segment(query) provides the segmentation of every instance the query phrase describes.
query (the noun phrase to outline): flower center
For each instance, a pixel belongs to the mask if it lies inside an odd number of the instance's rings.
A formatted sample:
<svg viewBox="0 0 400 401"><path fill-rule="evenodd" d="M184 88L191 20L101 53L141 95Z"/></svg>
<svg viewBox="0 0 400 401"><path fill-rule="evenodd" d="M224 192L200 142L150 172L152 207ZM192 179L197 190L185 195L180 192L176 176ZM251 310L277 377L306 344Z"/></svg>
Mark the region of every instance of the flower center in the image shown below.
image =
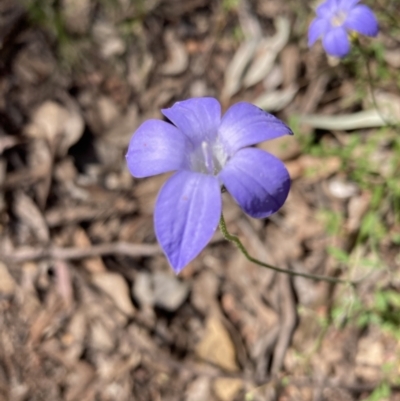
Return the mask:
<svg viewBox="0 0 400 401"><path fill-rule="evenodd" d="M347 14L343 11L339 10L332 18L331 21L332 26L335 27L339 27L343 25L347 17Z"/></svg>
<svg viewBox="0 0 400 401"><path fill-rule="evenodd" d="M216 140L213 144L206 141L203 141L200 146L195 149L191 155L190 160L190 164L191 170L202 173L210 175L217 175L223 168L227 161L228 157L222 146Z"/></svg>

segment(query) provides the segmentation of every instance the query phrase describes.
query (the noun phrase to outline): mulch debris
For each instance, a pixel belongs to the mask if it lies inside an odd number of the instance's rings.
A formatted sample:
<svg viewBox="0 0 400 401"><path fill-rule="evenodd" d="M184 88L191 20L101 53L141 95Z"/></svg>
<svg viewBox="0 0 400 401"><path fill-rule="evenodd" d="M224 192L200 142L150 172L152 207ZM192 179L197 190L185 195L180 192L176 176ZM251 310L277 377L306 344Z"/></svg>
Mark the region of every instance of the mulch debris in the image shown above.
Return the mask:
<svg viewBox="0 0 400 401"><path fill-rule="evenodd" d="M350 308L356 296L351 288L277 274L250 263L217 232L208 247L178 276L174 276L156 242L152 219L155 197L166 176L134 180L126 168L124 156L132 133L147 118L163 118L159 109L191 96L214 96L222 100L224 108L241 99L258 104L288 122L293 113L311 117L299 128L301 135L259 145L284 160L293 179L291 194L280 212L265 222L244 216L227 193L223 195L225 218L230 232L238 234L252 255L268 263L302 272L354 278L367 277L357 289L357 298L368 304L375 287L400 289L398 249L389 241L377 243L385 268L380 270L338 261L327 249L331 247L343 249L360 260L374 257L370 247L354 241L371 200L372 192L358 186L343 174L341 159L336 156L320 157L302 153L302 139L347 144L350 137L341 130L324 131L312 115L331 116L369 109L354 98L354 84L345 67L330 65L319 46L307 50L305 35L312 9L289 2L242 0L238 7L212 0L169 0L100 2L95 0L25 1L2 0L0 8L0 400L24 401L165 400L205 401L264 400L362 400L384 382L392 386L391 400L400 399L395 377L383 372L382 365L399 364L400 347L397 338L373 325L362 328L346 320L345 309L341 326L331 320L333 308L339 298ZM325 211L336 211L345 217L335 232L327 232ZM378 175L385 177L387 143L377 143ZM400 233L389 204L382 218L389 231ZM399 43L388 43L387 61L398 68ZM364 126L363 135L372 135Z"/></svg>

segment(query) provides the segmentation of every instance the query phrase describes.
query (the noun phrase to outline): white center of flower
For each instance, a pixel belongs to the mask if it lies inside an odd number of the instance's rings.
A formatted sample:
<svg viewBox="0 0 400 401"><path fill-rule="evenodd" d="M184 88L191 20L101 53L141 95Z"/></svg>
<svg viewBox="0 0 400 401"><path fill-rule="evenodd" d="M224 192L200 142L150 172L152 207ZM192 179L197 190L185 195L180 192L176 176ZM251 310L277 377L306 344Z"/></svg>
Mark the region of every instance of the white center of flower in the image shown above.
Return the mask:
<svg viewBox="0 0 400 401"><path fill-rule="evenodd" d="M221 145L218 141L211 143L204 141L197 147L191 155L190 159L191 169L194 171L206 174L213 175L217 175L222 169L225 165L228 159L228 156Z"/></svg>
<svg viewBox="0 0 400 401"><path fill-rule="evenodd" d="M343 11L340 10L332 17L331 22L332 26L337 27L339 27L343 25L347 17L347 14Z"/></svg>

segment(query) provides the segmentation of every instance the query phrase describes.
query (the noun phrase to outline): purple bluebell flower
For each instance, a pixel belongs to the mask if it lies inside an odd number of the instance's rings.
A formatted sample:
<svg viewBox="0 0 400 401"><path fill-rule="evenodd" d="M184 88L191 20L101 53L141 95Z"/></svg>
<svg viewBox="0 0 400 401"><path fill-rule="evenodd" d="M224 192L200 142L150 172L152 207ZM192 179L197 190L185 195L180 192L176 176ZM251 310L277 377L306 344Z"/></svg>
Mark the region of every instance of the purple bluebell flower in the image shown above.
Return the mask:
<svg viewBox="0 0 400 401"><path fill-rule="evenodd" d="M230 107L221 119L221 105L215 98L194 98L176 103L172 107L161 111L173 124L158 120L148 120L139 127L131 139L126 157L129 170L134 177L140 178L168 172L176 171L163 186L157 198L154 216L156 236L174 271L178 273L201 252L213 235L220 219L222 208L221 189L223 185L244 211L249 215L256 218L264 218L276 212L286 200L290 186L290 177L283 163L273 155L251 146L261 142L293 133L282 121L249 103L241 102Z"/></svg>
<svg viewBox="0 0 400 401"><path fill-rule="evenodd" d="M322 38L322 43L325 50L329 55L340 57L346 56L350 50L349 33L354 32L369 36L377 36L379 28L377 20L371 9L367 5L358 4L360 0L327 0L316 8L317 17L312 22L309 28L308 35L308 44L310 48L319 38Z"/></svg>

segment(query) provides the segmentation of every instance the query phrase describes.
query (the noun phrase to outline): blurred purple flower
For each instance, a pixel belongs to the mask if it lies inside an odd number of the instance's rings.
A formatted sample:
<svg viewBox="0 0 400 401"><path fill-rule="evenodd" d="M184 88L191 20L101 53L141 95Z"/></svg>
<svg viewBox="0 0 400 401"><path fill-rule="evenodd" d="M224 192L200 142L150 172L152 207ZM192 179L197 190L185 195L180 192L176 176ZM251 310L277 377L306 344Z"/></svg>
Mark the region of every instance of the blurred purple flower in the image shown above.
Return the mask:
<svg viewBox="0 0 400 401"><path fill-rule="evenodd" d="M173 124L158 120L148 120L139 127L131 139L126 157L129 170L133 176L140 178L177 170L163 186L157 198L154 215L156 236L174 271L178 273L193 259L197 256L210 240L218 224L222 209L221 187L224 186L247 214L256 218L264 218L277 211L286 200L290 186L290 177L283 163L274 156L259 149L248 147L258 143L292 133L290 129L280 120L249 103L241 102L230 107L221 119L221 105L215 98L194 98L176 103L170 108L161 111Z"/></svg>
<svg viewBox="0 0 400 401"><path fill-rule="evenodd" d="M365 5L358 4L360 0L326 0L316 10L317 17L312 22L309 28L308 35L308 44L310 48L318 39L322 37L322 43L325 50L330 56L343 57L349 53L350 49L349 33L353 31L368 36L376 36L379 30L377 20L371 9Z"/></svg>

